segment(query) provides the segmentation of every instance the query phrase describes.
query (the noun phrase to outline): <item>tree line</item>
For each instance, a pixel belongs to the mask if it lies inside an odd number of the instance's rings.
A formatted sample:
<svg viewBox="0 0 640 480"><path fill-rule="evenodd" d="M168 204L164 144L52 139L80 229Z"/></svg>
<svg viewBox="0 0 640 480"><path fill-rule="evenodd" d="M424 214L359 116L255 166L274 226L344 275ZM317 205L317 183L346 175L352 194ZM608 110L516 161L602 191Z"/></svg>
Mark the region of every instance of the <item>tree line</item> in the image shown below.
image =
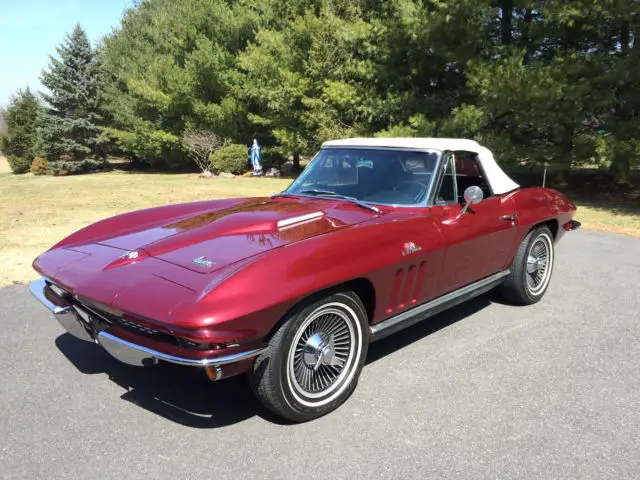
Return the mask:
<svg viewBox="0 0 640 480"><path fill-rule="evenodd" d="M207 131L226 143L249 145L257 137L273 160L290 158L297 167L301 158L312 154L324 140L352 136L448 136L473 138L492 148L500 162L508 168L548 165L558 178L569 176L571 169L586 164L607 168L619 182L628 181L631 171L640 165L640 40L640 1L628 0L144 0L124 12L120 26L93 48L79 25L68 35L40 79L50 92L43 96L21 90L6 110L8 130L0 146L10 158L27 164L38 155L59 168L78 171L101 165L107 155L117 152L139 165L176 170L189 162L184 132Z"/></svg>

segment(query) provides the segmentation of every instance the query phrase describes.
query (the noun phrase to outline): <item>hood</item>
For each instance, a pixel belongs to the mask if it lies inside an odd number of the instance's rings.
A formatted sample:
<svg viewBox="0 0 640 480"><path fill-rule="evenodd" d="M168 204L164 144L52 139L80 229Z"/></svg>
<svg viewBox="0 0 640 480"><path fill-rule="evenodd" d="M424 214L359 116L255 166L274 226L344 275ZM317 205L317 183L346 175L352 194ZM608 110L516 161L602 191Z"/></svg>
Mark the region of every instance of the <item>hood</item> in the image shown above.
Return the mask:
<svg viewBox="0 0 640 480"><path fill-rule="evenodd" d="M142 226L122 234L115 232L104 236L94 243L127 251L141 250L144 254L199 273L210 273L231 264L266 251L357 224L371 218L372 214L346 202L319 199L278 197L263 199L249 199L224 208L207 208L205 204L201 210L165 219L150 226Z"/></svg>

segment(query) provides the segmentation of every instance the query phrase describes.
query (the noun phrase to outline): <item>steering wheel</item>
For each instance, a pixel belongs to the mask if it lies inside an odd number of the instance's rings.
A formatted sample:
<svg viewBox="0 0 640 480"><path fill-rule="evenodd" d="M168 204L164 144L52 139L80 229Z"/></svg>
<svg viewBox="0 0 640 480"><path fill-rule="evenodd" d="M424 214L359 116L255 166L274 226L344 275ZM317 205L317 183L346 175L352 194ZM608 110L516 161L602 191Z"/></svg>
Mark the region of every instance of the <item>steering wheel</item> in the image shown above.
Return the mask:
<svg viewBox="0 0 640 480"><path fill-rule="evenodd" d="M403 191L412 195L416 203L420 203L424 198L428 189L427 185L418 181L408 180L409 181L404 181L393 187L393 191ZM403 188L399 188L405 185L412 185L413 187L409 189Z"/></svg>

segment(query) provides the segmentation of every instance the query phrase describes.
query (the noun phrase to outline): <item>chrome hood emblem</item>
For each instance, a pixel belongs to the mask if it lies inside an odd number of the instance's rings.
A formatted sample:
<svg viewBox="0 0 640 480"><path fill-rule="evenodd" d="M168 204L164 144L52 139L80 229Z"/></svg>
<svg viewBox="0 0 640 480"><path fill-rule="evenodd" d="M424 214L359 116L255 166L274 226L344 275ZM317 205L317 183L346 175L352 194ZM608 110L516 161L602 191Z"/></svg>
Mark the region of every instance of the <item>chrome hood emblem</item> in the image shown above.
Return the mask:
<svg viewBox="0 0 640 480"><path fill-rule="evenodd" d="M191 262L202 267L203 267L207 268L213 266L215 262L212 261L205 258L203 255L192 260Z"/></svg>

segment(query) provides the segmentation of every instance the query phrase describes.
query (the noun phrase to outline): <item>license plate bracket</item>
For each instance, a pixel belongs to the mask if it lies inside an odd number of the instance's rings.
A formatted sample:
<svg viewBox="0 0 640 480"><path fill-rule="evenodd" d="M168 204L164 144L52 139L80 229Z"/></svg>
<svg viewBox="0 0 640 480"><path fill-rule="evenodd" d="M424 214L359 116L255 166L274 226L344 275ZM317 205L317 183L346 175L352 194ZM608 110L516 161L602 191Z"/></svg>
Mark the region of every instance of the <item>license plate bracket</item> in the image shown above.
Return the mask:
<svg viewBox="0 0 640 480"><path fill-rule="evenodd" d="M73 305L73 307L78 316L84 324L84 326L88 333L94 341L97 341L97 337L100 331L104 329L101 319L91 313L76 305Z"/></svg>

